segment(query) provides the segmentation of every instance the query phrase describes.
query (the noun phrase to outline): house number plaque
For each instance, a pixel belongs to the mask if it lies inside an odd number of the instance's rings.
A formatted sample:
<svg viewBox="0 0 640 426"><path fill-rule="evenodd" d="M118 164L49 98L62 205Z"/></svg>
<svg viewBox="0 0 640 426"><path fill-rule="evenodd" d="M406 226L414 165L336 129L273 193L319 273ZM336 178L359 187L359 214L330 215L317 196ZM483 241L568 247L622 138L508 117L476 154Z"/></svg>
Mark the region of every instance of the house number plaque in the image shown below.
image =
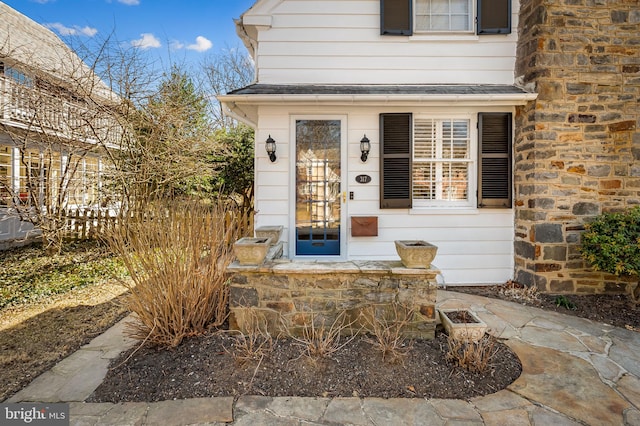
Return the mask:
<svg viewBox="0 0 640 426"><path fill-rule="evenodd" d="M364 184L370 183L372 179L371 176L367 175L357 175L355 179L357 183Z"/></svg>

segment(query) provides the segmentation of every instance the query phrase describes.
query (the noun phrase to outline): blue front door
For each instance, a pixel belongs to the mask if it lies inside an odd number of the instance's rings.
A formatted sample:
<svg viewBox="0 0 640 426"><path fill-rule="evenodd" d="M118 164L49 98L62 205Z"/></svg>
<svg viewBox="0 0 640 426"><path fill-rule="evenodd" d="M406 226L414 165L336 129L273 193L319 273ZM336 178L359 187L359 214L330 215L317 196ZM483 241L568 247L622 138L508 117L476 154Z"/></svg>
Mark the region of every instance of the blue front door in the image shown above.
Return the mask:
<svg viewBox="0 0 640 426"><path fill-rule="evenodd" d="M341 120L296 120L296 245L296 255L305 256L340 255L341 179Z"/></svg>

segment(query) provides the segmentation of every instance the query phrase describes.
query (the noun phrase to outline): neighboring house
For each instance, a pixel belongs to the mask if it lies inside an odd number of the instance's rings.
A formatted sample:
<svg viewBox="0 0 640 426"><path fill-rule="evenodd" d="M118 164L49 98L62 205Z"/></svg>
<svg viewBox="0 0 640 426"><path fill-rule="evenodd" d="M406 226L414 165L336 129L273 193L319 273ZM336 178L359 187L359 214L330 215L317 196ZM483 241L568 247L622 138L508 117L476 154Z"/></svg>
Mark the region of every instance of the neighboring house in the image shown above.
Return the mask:
<svg viewBox="0 0 640 426"><path fill-rule="evenodd" d="M0 2L0 247L5 247L38 234L32 224L20 219L30 209L56 202L58 207L82 208L98 205L100 193L100 173L104 166L96 146L108 139L105 133L111 131L108 117L101 114L94 100L102 98L105 106L115 96L54 33Z"/></svg>
<svg viewBox="0 0 640 426"><path fill-rule="evenodd" d="M292 259L367 260L396 258L393 240L424 239L440 247L434 264L441 269L445 284L501 283L512 278L548 291L569 292L623 291L625 283L604 282L605 276L588 271L578 252L579 234L586 219L606 209L620 209L640 202L638 113L640 53L637 2L559 2L492 0L259 0L237 22L237 31L256 63L256 83L219 97L229 115L256 128L256 165L255 188L256 226L284 225L285 254ZM377 216L377 227L370 236L351 236L351 218ZM276 142L275 162L264 150L269 137Z"/></svg>

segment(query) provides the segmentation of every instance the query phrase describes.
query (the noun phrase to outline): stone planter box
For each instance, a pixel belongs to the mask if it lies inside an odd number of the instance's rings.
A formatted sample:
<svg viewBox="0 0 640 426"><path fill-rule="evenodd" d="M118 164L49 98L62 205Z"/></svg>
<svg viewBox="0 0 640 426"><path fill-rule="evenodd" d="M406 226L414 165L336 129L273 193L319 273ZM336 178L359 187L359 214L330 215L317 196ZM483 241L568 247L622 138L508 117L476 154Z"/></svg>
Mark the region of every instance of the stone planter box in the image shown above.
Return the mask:
<svg viewBox="0 0 640 426"><path fill-rule="evenodd" d="M434 258L435 258L438 247L423 240L395 240L395 244L396 250L401 259L402 263L406 268L429 269Z"/></svg>
<svg viewBox="0 0 640 426"><path fill-rule="evenodd" d="M259 238L243 237L234 244L234 253L240 265L259 265L263 263L271 244L271 238Z"/></svg>
<svg viewBox="0 0 640 426"><path fill-rule="evenodd" d="M260 227L255 230L256 238L271 238L271 245L277 244L280 239L283 230L283 226L266 226Z"/></svg>
<svg viewBox="0 0 640 426"><path fill-rule="evenodd" d="M450 337L457 340L477 342L483 337L487 329L487 324L478 318L474 313L467 309L459 308L457 309L438 309L438 311L442 325ZM449 313L454 319L450 318Z"/></svg>

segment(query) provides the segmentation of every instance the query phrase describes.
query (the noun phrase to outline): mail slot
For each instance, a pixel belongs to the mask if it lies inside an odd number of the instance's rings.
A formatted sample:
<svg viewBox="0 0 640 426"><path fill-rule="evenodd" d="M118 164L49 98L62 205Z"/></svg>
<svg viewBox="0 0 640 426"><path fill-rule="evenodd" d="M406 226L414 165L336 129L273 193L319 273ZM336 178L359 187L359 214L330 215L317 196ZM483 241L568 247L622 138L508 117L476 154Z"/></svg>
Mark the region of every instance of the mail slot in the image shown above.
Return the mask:
<svg viewBox="0 0 640 426"><path fill-rule="evenodd" d="M351 234L353 237L366 236L378 236L378 216L351 216Z"/></svg>

